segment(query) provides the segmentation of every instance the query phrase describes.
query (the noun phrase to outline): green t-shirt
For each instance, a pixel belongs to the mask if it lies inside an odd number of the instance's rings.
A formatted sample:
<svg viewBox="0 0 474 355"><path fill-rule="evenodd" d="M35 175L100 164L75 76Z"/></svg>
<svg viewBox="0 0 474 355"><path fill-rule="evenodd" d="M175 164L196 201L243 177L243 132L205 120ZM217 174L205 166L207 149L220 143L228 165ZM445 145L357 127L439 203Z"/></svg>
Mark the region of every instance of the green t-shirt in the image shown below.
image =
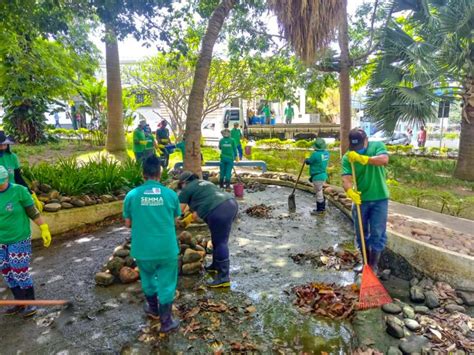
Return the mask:
<svg viewBox="0 0 474 355"><path fill-rule="evenodd" d="M367 165L362 165L358 163L354 163L356 172L357 187L361 194L361 201L375 201L389 198L389 191L386 182L386 172L385 167L381 166ZM388 154L385 144L381 142L369 142L366 152L362 155L370 156L369 157ZM342 159L342 175L352 175L352 169L346 153Z"/></svg>
<svg viewBox="0 0 474 355"><path fill-rule="evenodd" d="M212 210L222 203L233 198L231 195L218 189L214 184L208 181L200 180L194 180L185 186L178 196L181 203L188 204L191 210L196 212L204 221Z"/></svg>
<svg viewBox="0 0 474 355"><path fill-rule="evenodd" d="M315 150L312 154L308 160L309 162L309 169L310 177L312 182L317 181L326 181L328 177L327 172L327 167L329 162L330 156L328 150Z"/></svg>
<svg viewBox="0 0 474 355"><path fill-rule="evenodd" d="M220 140L219 145L219 149L221 150L221 154L220 157L221 161L233 161L237 155L236 145L233 139L229 137L225 137Z"/></svg>
<svg viewBox="0 0 474 355"><path fill-rule="evenodd" d="M131 249L131 255L138 260L159 260L164 259L177 258L179 252L176 235L175 222L175 218L181 215L181 211L178 196L174 191L153 180L148 180L142 185L130 191L126 196L123 207L123 217L127 219L131 219L131 232L132 236Z"/></svg>
<svg viewBox="0 0 474 355"><path fill-rule="evenodd" d="M231 131L231 138L233 139L236 146L236 147L241 145L241 139L242 133L241 135L241 130L236 128L233 128Z"/></svg>
<svg viewBox="0 0 474 355"><path fill-rule="evenodd" d="M145 145L145 150L154 150L154 145L155 139L153 135L154 134L145 134L145 139L147 142L146 147Z"/></svg>
<svg viewBox="0 0 474 355"><path fill-rule="evenodd" d="M33 199L32 198L26 187L15 184L10 184L6 191L0 192L0 244L13 244L28 239L31 235L30 221L28 216L26 213L25 208L34 205Z"/></svg>
<svg viewBox="0 0 474 355"><path fill-rule="evenodd" d="M176 144L176 148L180 150L182 154L183 159L184 161L185 155L185 151L186 149L185 142L184 140Z"/></svg>
<svg viewBox="0 0 474 355"><path fill-rule="evenodd" d="M141 128L137 128L134 130L133 137L133 151L136 153L142 153L145 149L146 145L141 143L142 141L146 141L146 138L145 133Z"/></svg>
<svg viewBox="0 0 474 355"><path fill-rule="evenodd" d="M293 118L294 116L294 108L292 107L287 106L285 109L284 113L285 117L289 118Z"/></svg>
<svg viewBox="0 0 474 355"><path fill-rule="evenodd" d="M20 164L17 156L13 153L4 152L2 156L0 158L0 166L3 166L8 171L9 175L9 182L11 183L15 183L14 172L15 169L19 169L20 168Z"/></svg>
<svg viewBox="0 0 474 355"><path fill-rule="evenodd" d="M269 107L270 106L264 106L262 109L262 113L264 114L266 118L269 118L271 115L271 111Z"/></svg>

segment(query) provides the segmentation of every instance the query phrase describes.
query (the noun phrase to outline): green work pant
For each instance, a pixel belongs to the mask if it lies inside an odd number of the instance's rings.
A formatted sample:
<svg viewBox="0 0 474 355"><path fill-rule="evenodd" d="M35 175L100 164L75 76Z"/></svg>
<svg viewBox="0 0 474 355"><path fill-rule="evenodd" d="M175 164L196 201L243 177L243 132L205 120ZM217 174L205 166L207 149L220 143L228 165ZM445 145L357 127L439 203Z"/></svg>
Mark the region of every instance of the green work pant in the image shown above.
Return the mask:
<svg viewBox="0 0 474 355"><path fill-rule="evenodd" d="M146 260L136 260L139 269L143 293L147 296L152 296L157 294L161 304L165 304L172 303L174 300L177 284L178 274L178 260L174 258L172 259Z"/></svg>
<svg viewBox="0 0 474 355"><path fill-rule="evenodd" d="M222 159L220 162L220 181L223 182L230 183L231 181L231 177L234 164L234 161L229 159Z"/></svg>

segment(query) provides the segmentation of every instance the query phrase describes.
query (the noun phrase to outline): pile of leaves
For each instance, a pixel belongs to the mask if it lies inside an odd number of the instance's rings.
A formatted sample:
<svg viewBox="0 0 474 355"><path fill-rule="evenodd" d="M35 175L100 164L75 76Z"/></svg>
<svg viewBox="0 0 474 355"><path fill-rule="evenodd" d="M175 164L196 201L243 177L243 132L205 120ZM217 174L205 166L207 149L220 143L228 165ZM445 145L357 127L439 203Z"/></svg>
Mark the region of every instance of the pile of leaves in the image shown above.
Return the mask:
<svg viewBox="0 0 474 355"><path fill-rule="evenodd" d="M323 267L327 269L342 270L350 270L360 261L359 252L342 249L337 250L332 247L322 250L318 252L313 252L293 254L289 256L294 262L301 265L308 262L318 267Z"/></svg>
<svg viewBox="0 0 474 355"><path fill-rule="evenodd" d="M462 349L467 353L474 353L474 319L463 313L457 312L449 314L443 313L439 309L427 316L423 315L417 318L422 328L420 332L431 341L433 352L446 353L450 353L456 350Z"/></svg>
<svg viewBox="0 0 474 355"><path fill-rule="evenodd" d="M292 289L296 296L294 304L300 308L304 313L312 313L316 315L338 320L345 319L349 319L354 315L358 300L358 289L356 285L350 285L341 287L334 284L313 283L297 286Z"/></svg>
<svg viewBox="0 0 474 355"><path fill-rule="evenodd" d="M264 191L266 190L266 185L254 181L250 181L245 184L245 189L246 189L248 193L252 193Z"/></svg>
<svg viewBox="0 0 474 355"><path fill-rule="evenodd" d="M260 204L248 208L245 210L246 214L252 217L257 218L267 218L265 219L271 218L271 214L270 213L273 208L265 205L266 204Z"/></svg>

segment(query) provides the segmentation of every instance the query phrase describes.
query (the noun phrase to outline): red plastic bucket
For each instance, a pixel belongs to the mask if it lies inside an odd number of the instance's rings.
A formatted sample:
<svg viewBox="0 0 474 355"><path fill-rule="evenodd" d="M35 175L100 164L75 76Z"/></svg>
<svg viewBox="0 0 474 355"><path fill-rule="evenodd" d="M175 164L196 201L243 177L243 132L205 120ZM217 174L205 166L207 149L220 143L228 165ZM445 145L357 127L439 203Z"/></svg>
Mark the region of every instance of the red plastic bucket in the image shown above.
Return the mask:
<svg viewBox="0 0 474 355"><path fill-rule="evenodd" d="M243 198L244 194L244 185L241 183L237 183L233 185L234 190L234 194L236 198Z"/></svg>
<svg viewBox="0 0 474 355"><path fill-rule="evenodd" d="M251 146L247 145L246 147L245 145L245 154L246 156L250 156L252 152L251 151Z"/></svg>

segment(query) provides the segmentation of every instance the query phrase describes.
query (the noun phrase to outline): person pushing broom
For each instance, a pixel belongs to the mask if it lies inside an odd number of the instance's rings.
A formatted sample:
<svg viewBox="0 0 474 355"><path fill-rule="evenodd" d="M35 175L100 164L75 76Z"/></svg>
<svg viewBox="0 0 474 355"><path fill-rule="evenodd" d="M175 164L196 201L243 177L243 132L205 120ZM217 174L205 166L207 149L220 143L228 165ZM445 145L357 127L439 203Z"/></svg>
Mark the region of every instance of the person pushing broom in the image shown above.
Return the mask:
<svg viewBox="0 0 474 355"><path fill-rule="evenodd" d="M362 225L366 243L368 264L377 275L378 265L382 251L385 247L387 238L386 233L389 191L386 182L386 174L385 167L389 161L388 152L383 142L369 142L365 131L360 128L350 130L349 137L349 151L342 157L342 176L343 186L347 195L353 202L352 214L359 248L361 248L361 244L356 205L360 205ZM357 191L353 189L354 183L352 175L352 164L355 169Z"/></svg>

